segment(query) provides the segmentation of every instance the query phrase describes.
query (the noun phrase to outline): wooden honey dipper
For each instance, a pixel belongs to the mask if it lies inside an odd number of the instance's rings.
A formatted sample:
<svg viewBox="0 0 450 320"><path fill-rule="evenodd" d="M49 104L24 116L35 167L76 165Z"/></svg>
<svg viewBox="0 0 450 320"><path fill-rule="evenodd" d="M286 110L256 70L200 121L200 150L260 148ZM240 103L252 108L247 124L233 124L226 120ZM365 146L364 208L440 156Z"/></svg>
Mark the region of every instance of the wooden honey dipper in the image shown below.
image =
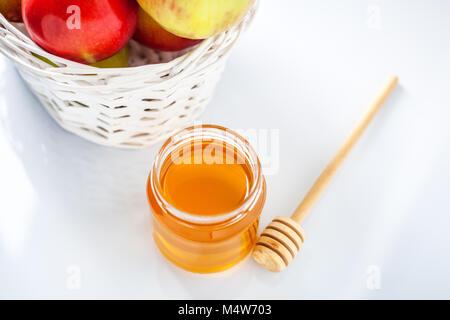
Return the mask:
<svg viewBox="0 0 450 320"><path fill-rule="evenodd" d="M301 225L306 216L331 180L357 141L383 104L398 82L398 78L395 76L389 78L382 91L374 101L367 112L324 170L290 218L280 216L275 218L262 233L254 248L252 256L260 265L273 272L279 272L289 265L300 249L305 239L305 233Z"/></svg>

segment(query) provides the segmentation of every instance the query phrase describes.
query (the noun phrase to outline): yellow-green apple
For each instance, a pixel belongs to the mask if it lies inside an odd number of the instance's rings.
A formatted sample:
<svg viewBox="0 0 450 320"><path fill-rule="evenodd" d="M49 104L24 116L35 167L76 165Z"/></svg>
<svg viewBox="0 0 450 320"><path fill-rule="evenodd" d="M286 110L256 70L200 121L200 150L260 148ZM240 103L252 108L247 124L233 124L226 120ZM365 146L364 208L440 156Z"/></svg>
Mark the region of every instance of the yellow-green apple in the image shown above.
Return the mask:
<svg viewBox="0 0 450 320"><path fill-rule="evenodd" d="M109 58L122 49L134 34L137 24L137 14L138 6L135 0L28 0L22 0L22 14L25 26L32 40L45 50L58 56L81 63L90 64Z"/></svg>
<svg viewBox="0 0 450 320"><path fill-rule="evenodd" d="M129 51L128 46L126 46L116 54L113 56L109 58L95 63L90 65L92 66L100 68L124 68L129 66L128 62L129 60Z"/></svg>
<svg viewBox="0 0 450 320"><path fill-rule="evenodd" d="M113 56L107 59L91 64L91 66L101 68L123 68L128 67L129 53L129 51L128 46L126 46L116 54ZM40 55L33 53L32 54L32 55L52 66L58 68L58 65L53 62L47 58L44 57Z"/></svg>
<svg viewBox="0 0 450 320"><path fill-rule="evenodd" d="M32 52L31 54L37 58L50 65L54 67L58 68L58 65L53 62L47 58Z"/></svg>
<svg viewBox="0 0 450 320"><path fill-rule="evenodd" d="M21 12L21 0L0 0L0 12L8 21L15 22L20 22L22 21Z"/></svg>
<svg viewBox="0 0 450 320"><path fill-rule="evenodd" d="M165 30L149 15L141 8L139 8L138 15L138 24L134 39L147 46L156 50L165 51L177 51L182 50L197 44L203 40L196 40L179 37Z"/></svg>
<svg viewBox="0 0 450 320"><path fill-rule="evenodd" d="M216 34L223 32L242 19L245 14L254 0L138 0L139 5L162 26L166 30L178 36L191 39L205 39Z"/></svg>

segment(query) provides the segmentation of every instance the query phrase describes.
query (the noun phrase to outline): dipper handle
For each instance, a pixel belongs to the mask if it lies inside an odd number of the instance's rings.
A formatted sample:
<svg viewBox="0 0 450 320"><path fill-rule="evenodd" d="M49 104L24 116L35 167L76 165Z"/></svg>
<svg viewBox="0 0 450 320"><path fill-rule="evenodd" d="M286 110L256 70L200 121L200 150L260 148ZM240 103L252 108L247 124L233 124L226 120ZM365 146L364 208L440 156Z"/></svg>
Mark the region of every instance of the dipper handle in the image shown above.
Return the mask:
<svg viewBox="0 0 450 320"><path fill-rule="evenodd" d="M398 82L398 78L395 76L391 76L388 80L380 93L372 103L369 109L347 139L321 174L302 201L291 216L291 219L301 224L310 210L323 192L338 170L360 137L376 114L392 91Z"/></svg>
<svg viewBox="0 0 450 320"><path fill-rule="evenodd" d="M382 91L373 102L367 112L327 166L293 214L290 218L281 216L275 218L266 228L262 233L256 244L252 255L256 262L272 272L280 272L293 260L303 244L305 237L305 233L301 225L301 223L320 196L339 168L357 141L369 124L394 88L398 81L398 77L392 76L387 82Z"/></svg>

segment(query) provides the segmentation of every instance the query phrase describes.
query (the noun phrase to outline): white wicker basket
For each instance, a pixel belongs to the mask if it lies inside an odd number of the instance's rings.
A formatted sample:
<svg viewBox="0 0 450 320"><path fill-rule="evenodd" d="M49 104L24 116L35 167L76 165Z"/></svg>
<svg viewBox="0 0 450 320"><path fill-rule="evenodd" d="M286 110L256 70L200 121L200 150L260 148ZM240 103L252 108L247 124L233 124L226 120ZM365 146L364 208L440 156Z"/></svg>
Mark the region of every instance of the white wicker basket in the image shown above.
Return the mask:
<svg viewBox="0 0 450 320"><path fill-rule="evenodd" d="M117 69L100 69L80 64L49 54L37 46L23 31L22 25L10 24L0 13L0 51L14 62L23 78L54 119L65 129L98 144L117 147L140 148L151 145L165 138L175 131L193 121L203 110L210 100L225 64L229 51L252 20L256 8L255 4L240 24L221 34L205 41L189 52L167 53L153 51L133 41L130 42L130 67ZM45 57L61 67L56 68L30 54L32 53Z"/></svg>

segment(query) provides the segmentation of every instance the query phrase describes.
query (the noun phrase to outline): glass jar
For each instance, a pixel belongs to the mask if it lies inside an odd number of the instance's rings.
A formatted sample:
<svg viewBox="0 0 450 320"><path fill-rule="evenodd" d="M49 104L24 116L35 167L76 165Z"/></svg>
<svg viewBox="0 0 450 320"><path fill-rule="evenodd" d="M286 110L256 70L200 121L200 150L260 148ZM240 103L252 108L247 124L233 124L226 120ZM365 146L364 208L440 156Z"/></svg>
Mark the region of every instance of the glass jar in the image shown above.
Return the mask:
<svg viewBox="0 0 450 320"><path fill-rule="evenodd" d="M162 253L173 263L189 271L203 273L222 271L234 265L246 257L256 243L259 218L266 198L266 186L259 160L255 152L246 140L231 130L216 125L203 125L184 129L167 140L156 157L148 180L147 191L150 206L152 210L154 240ZM169 168L184 163L189 159L196 161L199 154L202 158L201 163L191 163L187 165L202 165L219 166L204 168L213 172L216 168L221 172L228 169L236 171L236 167L230 168L224 166L239 164L247 176L245 193L239 203L234 207L227 207L229 203L225 201L226 207L221 207L225 211L210 213L207 206L216 207L215 196L221 196L208 189L201 189L204 185L183 185L184 190L177 190L184 196L183 201L193 201L192 207L199 211L194 213L186 210L168 194L167 177ZM172 177L173 181L184 180L182 168L196 170L200 167L184 167L180 166ZM227 173L222 176L224 183L237 183L238 178L231 178ZM203 200L199 200L198 194L190 195L194 192L205 192ZM195 159L191 154L196 154Z"/></svg>

